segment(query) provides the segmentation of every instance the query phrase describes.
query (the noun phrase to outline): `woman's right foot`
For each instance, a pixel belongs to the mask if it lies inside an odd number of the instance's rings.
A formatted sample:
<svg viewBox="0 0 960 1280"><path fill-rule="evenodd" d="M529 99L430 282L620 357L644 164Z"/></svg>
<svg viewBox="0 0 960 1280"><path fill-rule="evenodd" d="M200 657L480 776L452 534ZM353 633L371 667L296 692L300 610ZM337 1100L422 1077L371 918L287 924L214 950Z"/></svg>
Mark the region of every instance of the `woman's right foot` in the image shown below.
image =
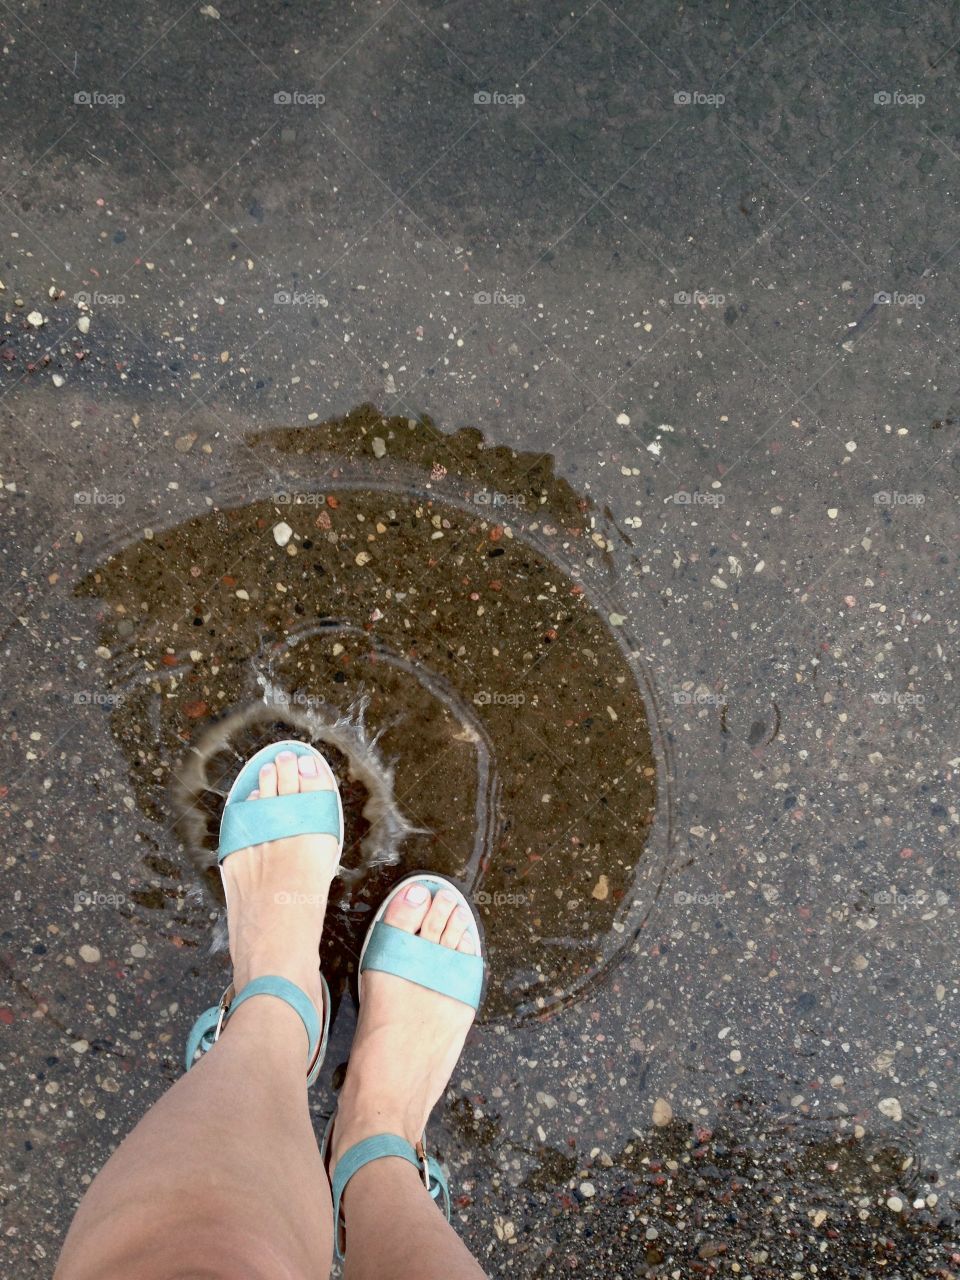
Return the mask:
<svg viewBox="0 0 960 1280"><path fill-rule="evenodd" d="M414 1145L419 1141L430 1113L448 1083L476 1013L469 1005L388 973L368 969L363 972L359 1018L346 1076L340 1095L332 1138L329 1170L331 1175L339 1157L356 1142L378 1134L396 1134ZM480 954L479 939L472 913L451 893L441 888L431 900L431 891L425 883L414 881L390 903L383 917L385 923L467 954Z"/></svg>

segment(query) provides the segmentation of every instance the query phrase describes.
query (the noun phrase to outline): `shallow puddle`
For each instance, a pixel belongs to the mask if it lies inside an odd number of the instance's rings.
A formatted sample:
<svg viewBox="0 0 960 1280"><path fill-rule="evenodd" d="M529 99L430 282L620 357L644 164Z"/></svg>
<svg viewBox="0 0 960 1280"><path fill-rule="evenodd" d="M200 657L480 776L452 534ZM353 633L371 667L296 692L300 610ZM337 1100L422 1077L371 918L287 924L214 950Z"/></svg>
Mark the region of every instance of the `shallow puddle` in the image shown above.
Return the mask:
<svg viewBox="0 0 960 1280"><path fill-rule="evenodd" d="M169 530L152 530L105 559L77 588L101 601L101 642L111 653L115 694L112 728L128 759L139 805L153 820L175 823L194 864L216 897L219 877L210 871L222 801L241 759L277 735L307 737L328 754L341 782L347 814L344 874L335 884L322 962L335 988L344 989L372 909L399 876L424 866L457 878L474 895L486 932L492 972L485 1018L517 1021L544 1015L575 1000L628 950L649 906L651 893L636 891L640 873L663 853L653 832L664 826L667 804L660 790L643 671L623 627L624 620L598 598L589 569L605 557L604 537L593 529L589 505L554 475L548 459L485 447L479 432L463 431L445 437L428 420L385 418L366 405L346 419L249 437L251 483L218 506Z"/></svg>

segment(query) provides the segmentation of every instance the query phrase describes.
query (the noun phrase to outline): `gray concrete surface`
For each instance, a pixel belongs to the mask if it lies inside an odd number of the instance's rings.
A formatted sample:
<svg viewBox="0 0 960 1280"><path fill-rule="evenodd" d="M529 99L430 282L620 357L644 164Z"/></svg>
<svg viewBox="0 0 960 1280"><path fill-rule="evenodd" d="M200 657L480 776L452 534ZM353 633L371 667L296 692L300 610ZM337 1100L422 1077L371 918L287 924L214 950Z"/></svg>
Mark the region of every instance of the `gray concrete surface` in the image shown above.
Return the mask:
<svg viewBox="0 0 960 1280"><path fill-rule="evenodd" d="M517 707L541 747L492 734L502 790L494 867L516 876L530 849L511 846L510 799L552 759L569 821L589 844L598 787L616 915L559 859L530 864L532 893L573 900L598 926L594 980L540 1017L510 1018L506 1003L474 1034L430 1132L453 1174L459 1227L491 1275L950 1277L959 1274L956 575L960 476L957 358L958 18L949 4L747 3L733 5L474 3L99 5L13 2L3 8L5 107L0 183L3 706L3 958L4 1276L48 1276L74 1206L107 1153L177 1074L188 1022L220 990L224 961L207 950L215 914L169 821L163 785L187 745L231 699L170 703L174 688L144 670L147 646L181 657L196 612L207 647L253 670L212 584L237 572L268 600L275 562L227 564L231 523L292 484L312 494L383 479L363 434L338 465L271 451L272 430L322 424L364 403L399 421L429 416L451 440L383 483L383 506L462 501L464 487L531 499L531 475L567 485L582 519L546 533L534 507L513 504L509 592L529 569L525 545L573 577L644 698L657 774L656 814L641 837L619 762L590 737L569 762L570 720ZM475 606L422 551L430 609L409 609L427 672L481 634ZM154 537L160 548L149 594L118 616L115 594L77 589ZM416 736L409 686L369 671L375 718ZM342 999L316 1112L319 1125L349 1046L353 1003ZM539 948L544 932L521 902L489 903L493 929ZM534 592L502 623L534 652L553 616ZM387 548L365 578L339 567L338 586L358 597L399 581ZM445 676L462 704L476 706L476 684L454 661ZM618 688L616 663L595 678L598 723ZM508 452L474 459L465 426ZM204 522L192 588L187 521ZM494 955L498 992L521 980Z"/></svg>

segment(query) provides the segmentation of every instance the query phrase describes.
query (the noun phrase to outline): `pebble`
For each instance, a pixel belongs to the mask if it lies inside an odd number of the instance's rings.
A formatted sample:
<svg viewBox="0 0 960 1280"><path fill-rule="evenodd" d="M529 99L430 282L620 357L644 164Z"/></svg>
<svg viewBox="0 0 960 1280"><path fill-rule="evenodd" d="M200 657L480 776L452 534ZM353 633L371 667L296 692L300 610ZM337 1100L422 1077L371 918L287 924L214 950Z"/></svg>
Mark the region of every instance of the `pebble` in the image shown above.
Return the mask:
<svg viewBox="0 0 960 1280"><path fill-rule="evenodd" d="M130 946L130 954L135 958L144 958L147 953L146 947L142 944L136 943Z"/></svg>
<svg viewBox="0 0 960 1280"><path fill-rule="evenodd" d="M34 310L28 314L27 319L28 323L33 327L38 328L42 327L45 323L45 319L39 311Z"/></svg>
<svg viewBox="0 0 960 1280"><path fill-rule="evenodd" d="M665 1127L673 1120L673 1112L671 1104L665 1098L659 1097L655 1101L652 1114L653 1124L658 1127Z"/></svg>
<svg viewBox="0 0 960 1280"><path fill-rule="evenodd" d="M583 1181L580 1185L579 1189L581 1194L586 1198L592 1198L596 1193L595 1185L588 1181Z"/></svg>
<svg viewBox="0 0 960 1280"><path fill-rule="evenodd" d="M197 439L197 433L188 433L176 439L174 447L177 452L184 453L189 452Z"/></svg>
<svg viewBox="0 0 960 1280"><path fill-rule="evenodd" d="M63 386L65 381L62 375L58 373L54 373L52 376L53 385L59 388Z"/></svg>
<svg viewBox="0 0 960 1280"><path fill-rule="evenodd" d="M904 1208L904 1202L899 1196L890 1196L886 1202L887 1207L892 1211L899 1214Z"/></svg>
<svg viewBox="0 0 960 1280"><path fill-rule="evenodd" d="M895 1121L900 1121L902 1118L902 1109L899 1100L895 1097L889 1097L881 1100L878 1105L878 1108L882 1114Z"/></svg>
<svg viewBox="0 0 960 1280"><path fill-rule="evenodd" d="M285 547L290 540L293 534L292 528L285 522L279 522L273 528L273 536L276 543L279 547Z"/></svg>
<svg viewBox="0 0 960 1280"><path fill-rule="evenodd" d="M616 423L621 426L629 426L631 421L629 416L625 413L620 413L616 419Z"/></svg>
<svg viewBox="0 0 960 1280"><path fill-rule="evenodd" d="M838 514L838 508L830 508L827 512L828 517L832 520L837 518Z"/></svg>
<svg viewBox="0 0 960 1280"><path fill-rule="evenodd" d="M86 315L81 315L76 322L77 329L83 334L88 334L90 327L90 317Z"/></svg>
<svg viewBox="0 0 960 1280"><path fill-rule="evenodd" d="M82 960L91 964L100 961L101 957L101 952L97 947L87 944L83 944L79 949L79 954Z"/></svg>
<svg viewBox="0 0 960 1280"><path fill-rule="evenodd" d="M608 878L605 874L601 874L598 879L597 883L593 888L590 895L597 900L606 900L609 894L609 883Z"/></svg>
<svg viewBox="0 0 960 1280"><path fill-rule="evenodd" d="M384 457L387 451L385 441L380 437L374 437L372 441L372 445L374 456L379 459Z"/></svg>

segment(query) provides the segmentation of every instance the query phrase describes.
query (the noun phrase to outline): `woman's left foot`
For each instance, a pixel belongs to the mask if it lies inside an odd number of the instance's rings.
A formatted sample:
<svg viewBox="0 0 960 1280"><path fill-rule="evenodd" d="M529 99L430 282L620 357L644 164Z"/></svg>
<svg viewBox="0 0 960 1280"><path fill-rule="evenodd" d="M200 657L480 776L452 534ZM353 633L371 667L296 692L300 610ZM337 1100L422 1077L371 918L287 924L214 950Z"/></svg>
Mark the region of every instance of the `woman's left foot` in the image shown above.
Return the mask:
<svg viewBox="0 0 960 1280"><path fill-rule="evenodd" d="M238 992L253 979L267 974L285 977L303 989L322 1010L318 952L330 883L338 868L339 846L334 836L311 834L287 837L232 852L221 865L228 915L229 947L234 970L234 988ZM330 767L311 754L300 755L284 750L259 771L258 788L243 803L256 803L256 798L335 789L336 783Z"/></svg>

